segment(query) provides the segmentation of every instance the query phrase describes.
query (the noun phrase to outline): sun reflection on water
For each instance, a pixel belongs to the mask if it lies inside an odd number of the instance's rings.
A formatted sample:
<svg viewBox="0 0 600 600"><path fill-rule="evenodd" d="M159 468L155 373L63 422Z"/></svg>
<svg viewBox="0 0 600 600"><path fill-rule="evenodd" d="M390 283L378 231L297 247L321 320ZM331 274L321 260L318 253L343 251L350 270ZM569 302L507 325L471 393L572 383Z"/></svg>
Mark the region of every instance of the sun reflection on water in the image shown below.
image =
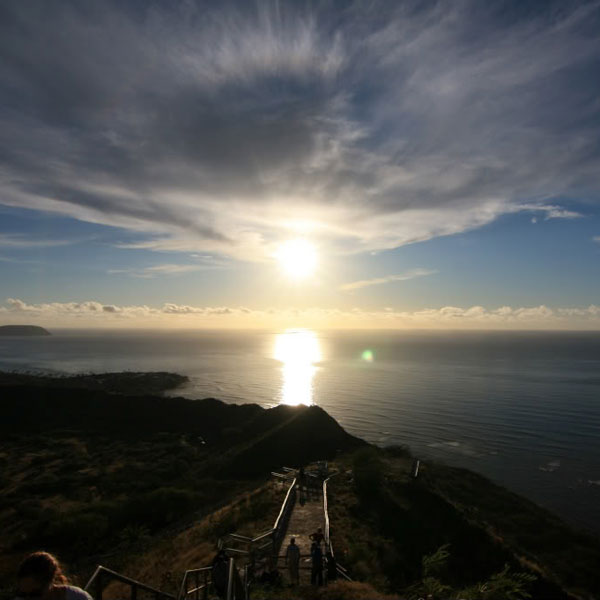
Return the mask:
<svg viewBox="0 0 600 600"><path fill-rule="evenodd" d="M303 329L291 329L277 335L275 341L273 357L282 363L282 374L283 378L280 396L280 403L290 405L304 404L309 405L313 404L313 378L318 369L316 365L322 358L319 340L314 331Z"/></svg>

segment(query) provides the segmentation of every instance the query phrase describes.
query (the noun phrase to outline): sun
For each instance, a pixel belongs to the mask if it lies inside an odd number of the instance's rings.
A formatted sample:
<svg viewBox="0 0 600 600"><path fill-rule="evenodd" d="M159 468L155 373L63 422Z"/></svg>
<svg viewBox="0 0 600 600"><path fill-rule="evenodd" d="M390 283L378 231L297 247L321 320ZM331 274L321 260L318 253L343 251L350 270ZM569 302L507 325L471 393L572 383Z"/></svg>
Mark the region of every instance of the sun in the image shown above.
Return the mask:
<svg viewBox="0 0 600 600"><path fill-rule="evenodd" d="M314 273L317 265L317 253L315 245L304 239L294 239L283 242L277 249L275 256L285 273L290 277L294 279L305 279Z"/></svg>

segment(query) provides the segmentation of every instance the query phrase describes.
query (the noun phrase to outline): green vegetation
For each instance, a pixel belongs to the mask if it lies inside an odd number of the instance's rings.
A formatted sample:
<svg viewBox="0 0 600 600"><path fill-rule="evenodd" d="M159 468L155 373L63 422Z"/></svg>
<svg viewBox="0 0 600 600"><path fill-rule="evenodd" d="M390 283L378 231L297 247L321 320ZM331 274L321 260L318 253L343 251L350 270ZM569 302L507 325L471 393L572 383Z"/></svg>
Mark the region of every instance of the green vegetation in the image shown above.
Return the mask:
<svg viewBox="0 0 600 600"><path fill-rule="evenodd" d="M219 537L228 533L236 533L251 537L272 527L284 497L285 489L269 483L236 496L226 505L181 529L167 529L154 537L146 536L141 539L134 539L131 545L124 547L120 557L111 557L111 565L117 565L120 570L137 579L145 582L162 590L176 594L185 570L193 566L204 566L210 563L216 551L215 542ZM123 598L120 587L114 583L105 590L105 598Z"/></svg>
<svg viewBox="0 0 600 600"><path fill-rule="evenodd" d="M255 405L235 406L212 400L193 401L177 398L109 394L101 390L21 385L4 385L0 407L0 527L3 533L0 545L0 597L8 597L17 565L25 553L42 548L56 553L66 562L71 572L85 581L98 561L116 569L127 567L129 574L146 574L144 562L132 564L132 552L144 556L162 543L170 548L175 534L203 522L193 535L196 545L205 549L202 557L191 554L182 545L180 555L191 561L209 557L218 536L253 526L266 516L273 522L282 500L249 500L246 493L261 486L272 470L284 464L298 465L361 446L365 443L347 434L331 417L317 407L279 407L268 411ZM321 441L305 444L297 443L313 430ZM175 556L171 550L160 555L174 562ZM233 501L236 508L222 512ZM246 498L238 505L235 498Z"/></svg>
<svg viewBox="0 0 600 600"><path fill-rule="evenodd" d="M430 463L422 465L420 477L414 481L410 476L412 460L407 451L401 448L385 450L370 447L336 461L335 467L341 472L330 481L330 513L333 543L337 558L355 577L386 593L397 593L403 598L433 597L476 599L516 598L565 599L567 592L587 597L599 591L598 580L591 566L598 563L600 544L594 538L572 531L558 519L535 505L473 473ZM569 551L575 559L559 566L558 557ZM528 530L518 530L523 523L528 523Z"/></svg>
<svg viewBox="0 0 600 600"><path fill-rule="evenodd" d="M114 553L131 547L133 541L143 540L157 533L163 528L189 520L196 514L205 514L251 484L237 481L214 479L204 469L208 451L196 440L190 440L178 434L163 433L139 440L121 440L99 435L80 436L73 432L55 432L45 435L13 435L4 437L0 445L0 462L5 481L0 496L0 527L3 532L3 551L0 555L0 581L7 586L18 562L25 553L41 547L57 553L78 572L88 572L88 565L80 565L82 557Z"/></svg>
<svg viewBox="0 0 600 600"><path fill-rule="evenodd" d="M422 471L420 484L448 502L464 519L485 531L502 546L508 548L520 561L542 577L555 582L575 595L586 597L591 593L600 595L600 574L597 569L600 562L600 544L597 538L583 532L574 531L552 513L473 472L429 462Z"/></svg>
<svg viewBox="0 0 600 600"><path fill-rule="evenodd" d="M65 375L34 375L17 372L0 372L0 386L23 386L49 388L98 390L112 393L133 395L148 394L158 394L179 387L188 381L188 377L173 373L163 372L128 372L93 374Z"/></svg>
<svg viewBox="0 0 600 600"><path fill-rule="evenodd" d="M0 600L10 597L13 574L24 553L41 548L56 552L82 584L98 562L173 593L184 569L209 563L219 537L234 531L250 537L271 527L285 492L265 483L271 470L284 465L297 466L328 457L338 472L329 482L331 534L336 557L357 581L337 583L326 588L301 590L307 600L352 599L410 600L432 594L438 598L476 600L523 599L566 600L567 592L581 598L599 595L600 543L593 537L572 531L551 513L473 473L432 463L422 464L418 480L410 478L412 459L406 447L379 449L349 435L319 407L278 407L267 411L255 405L227 405L211 398L199 401L105 392L100 381L113 392L131 375L124 389L140 375L126 374L79 380L66 386L30 384L31 376L4 381L0 414ZM293 590L256 590L254 597L297 598ZM107 597L120 597L119 586L111 586Z"/></svg>

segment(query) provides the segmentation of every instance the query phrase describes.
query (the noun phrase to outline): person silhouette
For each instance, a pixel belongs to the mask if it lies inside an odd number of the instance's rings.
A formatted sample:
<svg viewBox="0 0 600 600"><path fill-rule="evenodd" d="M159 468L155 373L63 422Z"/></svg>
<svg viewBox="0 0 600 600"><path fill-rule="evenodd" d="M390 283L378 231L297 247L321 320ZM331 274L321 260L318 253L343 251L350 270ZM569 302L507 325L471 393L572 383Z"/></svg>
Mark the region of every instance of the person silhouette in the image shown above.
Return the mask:
<svg viewBox="0 0 600 600"><path fill-rule="evenodd" d="M300 550L296 543L295 537L291 537L290 542L286 550L285 561L288 567L289 574L291 585L299 585L299 572Z"/></svg>
<svg viewBox="0 0 600 600"><path fill-rule="evenodd" d="M317 530L309 535L309 539L316 543L320 546L324 539L324 535L320 526Z"/></svg>
<svg viewBox="0 0 600 600"><path fill-rule="evenodd" d="M63 572L62 567L56 557L49 553L40 551L28 555L19 566L17 573L17 599L34 598L45 600L92 600L91 596L84 590L76 586L70 585L68 579Z"/></svg>
<svg viewBox="0 0 600 600"><path fill-rule="evenodd" d="M311 548L311 557L312 561L311 576L311 584L321 586L323 585L323 554L321 550L320 545L313 541Z"/></svg>
<svg viewBox="0 0 600 600"><path fill-rule="evenodd" d="M220 549L212 560L212 583L216 593L221 598L226 598L229 575L229 558L224 550Z"/></svg>

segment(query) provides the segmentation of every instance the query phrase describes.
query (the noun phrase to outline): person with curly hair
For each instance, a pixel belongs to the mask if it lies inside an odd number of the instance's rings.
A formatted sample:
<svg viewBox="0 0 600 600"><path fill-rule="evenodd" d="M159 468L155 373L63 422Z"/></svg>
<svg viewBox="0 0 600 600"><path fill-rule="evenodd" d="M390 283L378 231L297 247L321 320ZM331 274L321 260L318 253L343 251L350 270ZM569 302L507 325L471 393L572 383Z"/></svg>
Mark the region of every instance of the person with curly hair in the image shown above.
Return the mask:
<svg viewBox="0 0 600 600"><path fill-rule="evenodd" d="M45 600L93 600L87 592L80 588L69 584L68 579L64 573L58 560L52 555L46 552L34 552L26 557L19 566L17 573L17 599L28 599L33 598Z"/></svg>

